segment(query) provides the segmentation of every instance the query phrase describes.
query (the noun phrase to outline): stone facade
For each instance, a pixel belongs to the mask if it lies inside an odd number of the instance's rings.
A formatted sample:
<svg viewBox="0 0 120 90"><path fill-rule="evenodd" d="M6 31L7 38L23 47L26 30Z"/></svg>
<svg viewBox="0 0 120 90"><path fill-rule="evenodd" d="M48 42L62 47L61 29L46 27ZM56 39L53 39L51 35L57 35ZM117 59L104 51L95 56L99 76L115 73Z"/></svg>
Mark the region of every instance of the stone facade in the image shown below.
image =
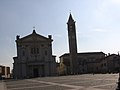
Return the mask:
<svg viewBox="0 0 120 90"><path fill-rule="evenodd" d="M52 40L53 42L51 35L48 35L48 38L43 36L36 33L34 29L33 32L33 33L29 35L22 38L19 37L21 36L16 36L17 55L17 57L13 57L14 61L13 66L13 77L16 78L30 78L34 77L51 76L56 75L56 67L55 56L52 55Z"/></svg>
<svg viewBox="0 0 120 90"><path fill-rule="evenodd" d="M119 55L115 54L109 54L111 55L107 55L104 59L103 58L99 64L100 66L100 71L106 73L116 73L120 72L120 55L118 54Z"/></svg>
<svg viewBox="0 0 120 90"><path fill-rule="evenodd" d="M98 61L104 58L105 58L105 54L102 52L87 52L85 53L78 53L77 56L78 70L77 74L92 73L97 73L98 71L96 67L98 66L97 63L98 62L100 62ZM60 55L60 74L68 74L66 75L70 74L70 64L69 53L65 54L64 53L61 57Z"/></svg>
<svg viewBox="0 0 120 90"><path fill-rule="evenodd" d="M101 52L88 52L90 53L84 52L86 53L80 53L76 54L78 55L77 64L78 62L78 74L83 74L94 73L92 74L99 73L119 73L120 71L120 55L118 54L119 55L115 54L107 55L105 53ZM65 54L64 54L60 56L60 64L59 75L69 75L70 73L70 64L69 53Z"/></svg>

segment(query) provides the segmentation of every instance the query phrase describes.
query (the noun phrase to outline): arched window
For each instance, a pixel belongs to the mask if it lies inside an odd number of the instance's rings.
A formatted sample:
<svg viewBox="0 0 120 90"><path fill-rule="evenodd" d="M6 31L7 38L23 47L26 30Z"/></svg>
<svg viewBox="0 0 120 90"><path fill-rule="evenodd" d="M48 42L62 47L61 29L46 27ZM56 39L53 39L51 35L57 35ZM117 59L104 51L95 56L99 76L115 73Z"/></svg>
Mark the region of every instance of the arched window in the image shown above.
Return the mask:
<svg viewBox="0 0 120 90"><path fill-rule="evenodd" d="M39 48L37 48L37 54L39 54Z"/></svg>
<svg viewBox="0 0 120 90"><path fill-rule="evenodd" d="M31 54L39 54L39 48L31 48Z"/></svg>

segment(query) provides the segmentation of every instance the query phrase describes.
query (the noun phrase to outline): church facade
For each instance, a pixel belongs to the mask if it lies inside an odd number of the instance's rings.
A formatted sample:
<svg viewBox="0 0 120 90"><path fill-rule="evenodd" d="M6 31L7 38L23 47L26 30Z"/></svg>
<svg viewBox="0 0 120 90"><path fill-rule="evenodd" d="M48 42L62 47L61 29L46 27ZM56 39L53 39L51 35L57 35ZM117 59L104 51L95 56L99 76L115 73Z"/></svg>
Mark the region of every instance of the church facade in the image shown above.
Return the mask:
<svg viewBox="0 0 120 90"><path fill-rule="evenodd" d="M34 29L33 32L33 33L22 38L19 37L21 36L16 36L17 55L16 57L13 57L14 61L13 66L13 77L16 78L28 78L39 77L48 76L52 76L56 75L56 65L55 56L52 55L52 36L50 35L47 36L49 37L45 37L36 33Z"/></svg>

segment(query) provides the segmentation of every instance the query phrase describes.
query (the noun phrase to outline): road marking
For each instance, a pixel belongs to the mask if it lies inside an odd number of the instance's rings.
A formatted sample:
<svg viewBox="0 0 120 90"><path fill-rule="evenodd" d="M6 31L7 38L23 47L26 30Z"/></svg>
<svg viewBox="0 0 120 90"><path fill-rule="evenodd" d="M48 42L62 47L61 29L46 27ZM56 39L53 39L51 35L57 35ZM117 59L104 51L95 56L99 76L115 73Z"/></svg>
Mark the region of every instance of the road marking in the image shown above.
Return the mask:
<svg viewBox="0 0 120 90"><path fill-rule="evenodd" d="M88 87L78 86L74 85L62 84L51 82L41 81L29 79L28 81L36 82L43 83L47 84L54 85L62 86L72 88L68 90L81 90L79 89L85 90L83 89L88 90L108 90L106 89L102 89L91 87L93 86ZM107 83L107 85L108 85L108 84Z"/></svg>
<svg viewBox="0 0 120 90"><path fill-rule="evenodd" d="M64 86L65 87L74 88L76 90L84 88L83 86L78 86L72 85L62 84L50 82L40 81L36 80L28 79L28 81L36 82L48 84L53 85Z"/></svg>

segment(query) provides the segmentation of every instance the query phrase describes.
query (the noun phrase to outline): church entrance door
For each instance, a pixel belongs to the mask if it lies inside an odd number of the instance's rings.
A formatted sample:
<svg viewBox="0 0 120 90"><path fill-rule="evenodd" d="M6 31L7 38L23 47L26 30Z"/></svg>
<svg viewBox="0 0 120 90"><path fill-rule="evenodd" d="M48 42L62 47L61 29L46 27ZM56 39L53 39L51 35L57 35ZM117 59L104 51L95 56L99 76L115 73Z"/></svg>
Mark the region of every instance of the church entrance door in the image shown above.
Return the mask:
<svg viewBox="0 0 120 90"><path fill-rule="evenodd" d="M39 69L38 68L34 68L33 71L34 77L38 77L39 75Z"/></svg>

